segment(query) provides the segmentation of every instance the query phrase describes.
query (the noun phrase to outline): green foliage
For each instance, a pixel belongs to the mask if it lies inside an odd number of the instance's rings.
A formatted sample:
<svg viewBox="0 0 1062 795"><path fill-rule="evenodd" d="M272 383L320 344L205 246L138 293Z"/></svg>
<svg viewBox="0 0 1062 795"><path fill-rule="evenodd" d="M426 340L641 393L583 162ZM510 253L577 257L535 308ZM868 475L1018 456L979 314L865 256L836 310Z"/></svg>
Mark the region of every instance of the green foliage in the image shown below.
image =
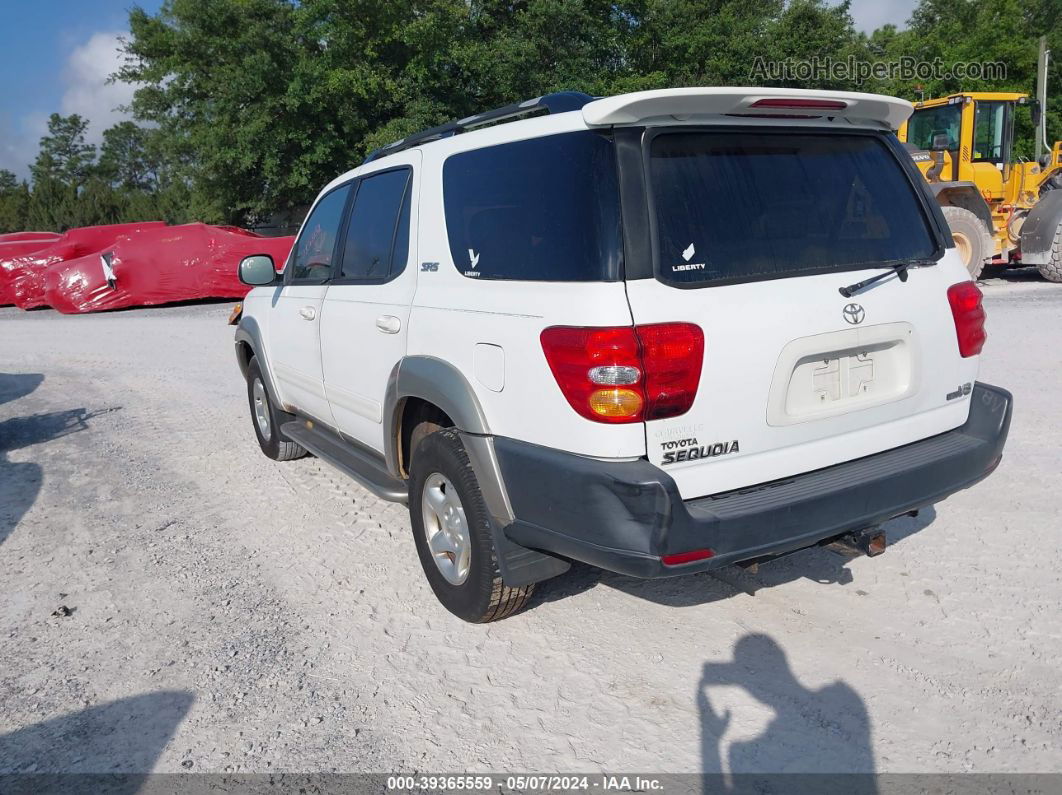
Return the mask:
<svg viewBox="0 0 1062 795"><path fill-rule="evenodd" d="M28 228L61 231L74 227L142 220L163 220L173 223L186 223L194 218L192 194L181 171L187 158L157 131L126 121L104 131L99 160L95 158L96 147L85 144L86 122L78 116L63 117L53 113L49 123L49 135L41 139L40 151L31 168L33 187L19 183L12 172L0 171L0 233Z"/></svg>
<svg viewBox="0 0 1062 795"><path fill-rule="evenodd" d="M66 184L81 185L90 174L96 153L95 146L85 143L85 133L89 122L76 114L64 117L54 112L48 119L48 135L41 138L39 154L31 169L34 181L52 179L58 180Z"/></svg>
<svg viewBox="0 0 1062 795"><path fill-rule="evenodd" d="M77 225L77 220L81 214L77 212L78 189L76 185L67 184L52 176L40 176L35 179L26 211L27 227L35 230L62 231Z"/></svg>
<svg viewBox="0 0 1062 795"><path fill-rule="evenodd" d="M435 124L551 91L580 90L599 95L670 86L767 84L875 91L916 99L962 90L1033 90L1037 38L1045 33L1054 52L1062 54L1062 0L921 0L904 30L888 25L868 35L855 31L847 3L822 0L406 0L166 0L157 14L132 9L126 63L116 78L139 84L132 106L137 123L126 121L106 131L97 164L81 118L53 115L33 169L33 192L0 174L0 225L20 220L44 228L142 218L244 223L297 212L333 177L359 163L368 151ZM820 59L895 62L904 57L931 62L1002 62L1007 68L1006 78L986 80L876 78L861 82L854 74L754 81L755 60L799 62ZM1051 68L1048 122L1051 135L1062 137L1062 57ZM1019 154L1031 151L1031 127L1018 114Z"/></svg>
<svg viewBox="0 0 1062 795"><path fill-rule="evenodd" d="M191 180L190 212L206 221L237 220L279 207L292 195L306 192L307 164L335 156L337 139L343 131L324 107L313 107L307 92L321 89L301 75L296 53L303 44L295 25L295 6L283 0L169 0L155 16L135 7L131 13L128 51L133 60L120 73L121 78L145 83L132 104L138 117L155 124L165 140L162 149L178 159L175 177Z"/></svg>
<svg viewBox="0 0 1062 795"><path fill-rule="evenodd" d="M96 170L97 175L111 184L129 191L145 191L157 187L160 164L155 161L148 149L149 131L130 121L124 121L104 131L99 161Z"/></svg>
<svg viewBox="0 0 1062 795"><path fill-rule="evenodd" d="M19 231L27 229L28 209L30 198L29 186L25 183L19 183L15 174L7 170L0 169L0 233Z"/></svg>

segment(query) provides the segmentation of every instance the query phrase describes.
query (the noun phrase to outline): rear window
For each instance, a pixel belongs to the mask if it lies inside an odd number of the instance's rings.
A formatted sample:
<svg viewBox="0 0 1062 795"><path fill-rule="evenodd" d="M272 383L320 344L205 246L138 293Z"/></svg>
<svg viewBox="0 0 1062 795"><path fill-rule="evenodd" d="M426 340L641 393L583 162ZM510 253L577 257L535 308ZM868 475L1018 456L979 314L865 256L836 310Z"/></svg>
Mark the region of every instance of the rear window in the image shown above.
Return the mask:
<svg viewBox="0 0 1062 795"><path fill-rule="evenodd" d="M910 180L884 141L877 136L747 132L693 132L660 134L651 141L650 173L659 277L666 281L691 284L776 278L865 267L889 262L932 259L938 246Z"/></svg>
<svg viewBox="0 0 1062 795"><path fill-rule="evenodd" d="M550 281L598 281L618 278L620 249L619 203L613 145L609 138L594 132L575 132L504 144L458 154L447 159L443 171L445 218L451 253L457 269L469 278Z"/></svg>

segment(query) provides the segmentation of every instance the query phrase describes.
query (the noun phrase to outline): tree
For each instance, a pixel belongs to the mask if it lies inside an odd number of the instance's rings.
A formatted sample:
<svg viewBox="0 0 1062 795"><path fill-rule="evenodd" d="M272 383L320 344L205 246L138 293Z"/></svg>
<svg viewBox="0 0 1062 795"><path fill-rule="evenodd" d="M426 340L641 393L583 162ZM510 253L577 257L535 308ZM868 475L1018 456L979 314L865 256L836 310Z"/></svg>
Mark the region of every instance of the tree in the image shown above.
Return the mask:
<svg viewBox="0 0 1062 795"><path fill-rule="evenodd" d="M35 178L26 211L26 228L61 232L76 225L76 208L78 196L76 186L66 184L54 177L44 176Z"/></svg>
<svg viewBox="0 0 1062 795"><path fill-rule="evenodd" d="M88 122L77 114L63 117L54 112L48 119L48 134L40 139L40 149L36 160L31 169L34 181L46 179L54 179L66 185L80 186L88 176L95 160L96 149L94 145L84 143Z"/></svg>
<svg viewBox="0 0 1062 795"><path fill-rule="evenodd" d="M333 156L336 130L325 108L313 108L310 97L322 87L295 81L295 5L285 0L218 0L205 4L195 0L167 0L155 16L135 7L130 13L129 63L119 72L119 78L144 84L134 97L133 108L137 117L158 126L162 149L175 159L176 174L193 185L189 197L195 215L205 221L242 221L252 215L269 213L295 196L306 197L310 182L321 174L320 161ZM307 154L312 162L316 152L317 167L307 170ZM190 152L195 156L182 159L180 154Z"/></svg>
<svg viewBox="0 0 1062 795"><path fill-rule="evenodd" d="M69 211L69 226L76 227L118 223L126 219L125 214L130 196L117 190L97 175L89 178L78 194Z"/></svg>
<svg viewBox="0 0 1062 795"><path fill-rule="evenodd" d="M0 169L0 233L20 231L26 228L29 199L29 186L24 182L20 183L15 174L5 169Z"/></svg>
<svg viewBox="0 0 1062 795"><path fill-rule="evenodd" d="M124 65L115 78L138 84L132 107L135 119L105 131L95 180L88 188L94 149L84 142L85 120L53 115L34 168L32 216L62 226L74 218L129 216L243 224L306 206L329 179L361 162L367 152L421 129L550 91L573 89L599 95L670 86L765 84L875 91L916 99L957 90L986 89L1033 91L1037 36L1045 33L1054 52L1062 52L1062 0L920 0L906 28L886 26L867 35L855 31L847 3L827 0L448 0L165 0L156 14L133 7ZM753 78L755 61L845 60L851 55L858 61L1001 61L1009 68L1005 79L869 79L828 73L807 77ZM1062 137L1062 59L1054 58L1049 83L1048 123L1051 136ZM1032 148L1028 114L1018 114L1019 155Z"/></svg>
<svg viewBox="0 0 1062 795"><path fill-rule="evenodd" d="M98 175L115 187L128 191L143 191L156 187L158 166L151 157L147 147L148 131L130 121L124 121L104 131L97 171Z"/></svg>
<svg viewBox="0 0 1062 795"><path fill-rule="evenodd" d="M191 0L167 0L156 16L134 8L127 53L131 59L119 77L143 84L132 104L139 118L156 124L164 141L186 143L193 154L186 168L196 212L214 219L239 222L310 202L320 186L342 169L358 164L368 150L422 127L555 89L608 90L616 77L629 71L620 35L630 23L613 3L597 0L414 0L404 4L375 0L217 0L207 5Z"/></svg>
<svg viewBox="0 0 1062 795"><path fill-rule="evenodd" d="M1000 91L1034 93L1038 37L1046 33L1056 52L1062 51L1062 30L1056 22L1062 14L1062 0L921 0L912 13L907 29L887 35L877 30L870 41L882 45L880 58L894 61L903 56L925 62L939 61L949 71L954 64L991 62L1005 66L1006 74L978 77L946 75L916 81L927 99L961 91ZM1056 62L1049 78L1048 128L1056 137L1062 134L1062 71ZM1020 110L1015 117L1016 156L1031 157L1033 132L1029 112ZM866 88L917 100L921 94L911 81L886 80L874 82Z"/></svg>

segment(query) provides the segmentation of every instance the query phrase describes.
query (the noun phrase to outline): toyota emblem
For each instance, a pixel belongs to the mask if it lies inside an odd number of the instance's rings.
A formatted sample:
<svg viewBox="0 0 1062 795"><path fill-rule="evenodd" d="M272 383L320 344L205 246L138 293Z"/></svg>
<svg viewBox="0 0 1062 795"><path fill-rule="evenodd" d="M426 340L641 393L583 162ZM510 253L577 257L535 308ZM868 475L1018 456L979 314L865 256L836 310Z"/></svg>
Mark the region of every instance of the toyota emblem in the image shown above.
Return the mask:
<svg viewBox="0 0 1062 795"><path fill-rule="evenodd" d="M845 321L850 324L855 325L859 324L865 319L865 310L860 304L854 303L848 303L843 310L843 316Z"/></svg>

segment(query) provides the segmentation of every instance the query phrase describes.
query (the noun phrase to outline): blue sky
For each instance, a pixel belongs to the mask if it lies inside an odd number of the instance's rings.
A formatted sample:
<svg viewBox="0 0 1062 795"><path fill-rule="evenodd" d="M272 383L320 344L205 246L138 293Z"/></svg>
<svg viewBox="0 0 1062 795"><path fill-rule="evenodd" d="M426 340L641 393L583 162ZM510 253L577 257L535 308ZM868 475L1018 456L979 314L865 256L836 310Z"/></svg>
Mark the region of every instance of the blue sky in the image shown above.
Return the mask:
<svg viewBox="0 0 1062 795"><path fill-rule="evenodd" d="M90 121L88 140L98 144L103 130L123 117L114 109L130 100L132 88L126 85L106 85L106 78L119 64L117 37L127 32L128 9L136 4L154 13L162 0L0 0L0 166L24 177L28 175L28 163L35 157L39 139L45 132L49 113L78 113ZM902 28L917 0L853 0L851 9L858 28L869 31L889 21Z"/></svg>
<svg viewBox="0 0 1062 795"><path fill-rule="evenodd" d="M914 8L917 4L917 0L852 0L850 12L855 22L856 28L869 33L875 29L886 24L892 24L899 28L904 28Z"/></svg>
<svg viewBox="0 0 1062 795"><path fill-rule="evenodd" d="M160 0L0 0L0 166L26 177L26 165L36 154L38 140L46 130L47 117L51 112L78 113L90 119L89 139L97 143L104 128L122 117L113 108L128 101L130 90L125 86L106 86L106 77L118 64L116 37L128 31L128 10L135 4L153 12L162 4Z"/></svg>

